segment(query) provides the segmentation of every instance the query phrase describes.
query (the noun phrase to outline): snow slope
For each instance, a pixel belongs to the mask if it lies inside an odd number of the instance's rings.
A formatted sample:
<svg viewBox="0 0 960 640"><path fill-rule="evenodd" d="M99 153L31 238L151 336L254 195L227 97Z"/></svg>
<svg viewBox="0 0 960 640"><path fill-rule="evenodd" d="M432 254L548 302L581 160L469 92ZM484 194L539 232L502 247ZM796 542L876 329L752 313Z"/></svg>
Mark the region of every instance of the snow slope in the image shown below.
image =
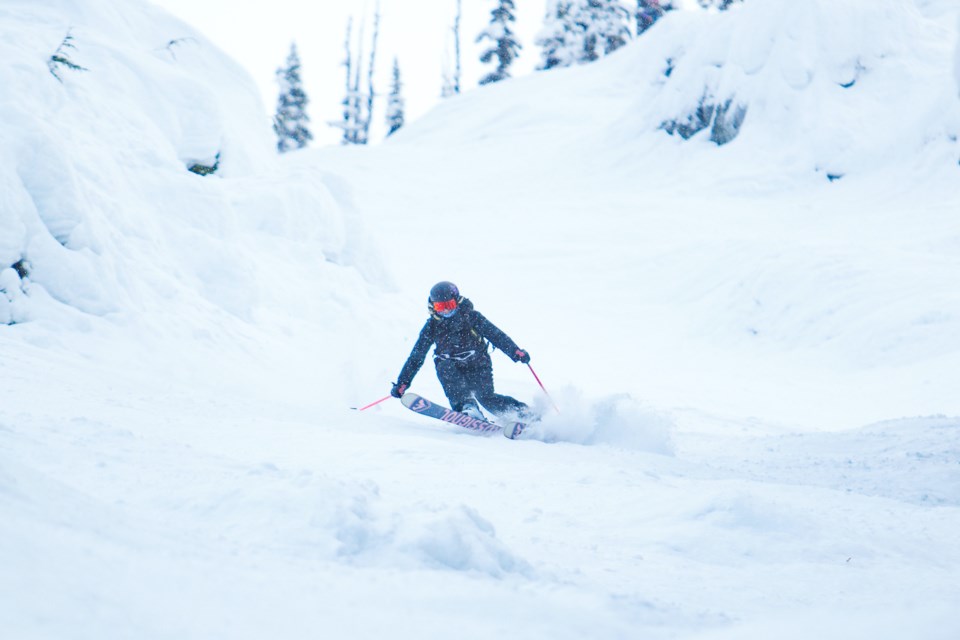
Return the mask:
<svg viewBox="0 0 960 640"><path fill-rule="evenodd" d="M594 390L622 390L666 401L820 427L850 426L902 415L956 414L960 296L957 289L958 127L960 103L951 88L950 55L957 35L939 20L927 19L909 3L891 2L879 13L867 1L835 16L832 3L750 3L725 15L672 13L655 32L599 65L537 75L448 102L375 153L365 155L359 172L382 175L362 205L376 226L400 241L386 245L401 279L427 288L440 269L456 282L473 274L479 264L497 264L461 287L483 293L481 309L501 303L492 317L510 317L520 335L535 335L544 342L527 346L566 381ZM665 118L695 107L706 86L719 95L743 95L747 113L740 135L724 147L709 141L707 129L686 142L659 129ZM770 54L745 56L761 43L788 41L799 10L808 22L833 22L824 43L809 34L801 73L812 81L799 90L783 80L789 49L778 44ZM863 46L864 80L844 90L836 74L858 45ZM399 193L419 208L412 222L394 211ZM329 152L328 170L342 173L342 154ZM416 178L395 168L403 163L433 178ZM669 78L662 72L671 56L677 60ZM830 182L828 170L845 177ZM838 34L853 33L852 44Z"/></svg>
<svg viewBox="0 0 960 640"><path fill-rule="evenodd" d="M960 557L954 536L960 525L960 379L960 260L956 6L935 0L832 3L750 2L726 14L672 13L639 41L597 64L521 78L459 96L377 148L313 150L275 158L251 80L191 28L138 0L10 2L0 11L0 266L0 353L0 636L14 638L504 637L543 638L956 638ZM392 401L360 414L348 408L385 395L424 320L426 291L439 279L453 279L486 315L524 346L562 412L555 415L526 369L494 354L498 389L537 404L546 415L523 441L476 437L416 416ZM713 125L684 140L661 125L688 116L704 96L747 108L738 134L721 146L709 140ZM69 32L74 68L51 73L46 63ZM413 385L428 398L443 398L428 363ZM219 154L218 172L202 177L186 170Z"/></svg>

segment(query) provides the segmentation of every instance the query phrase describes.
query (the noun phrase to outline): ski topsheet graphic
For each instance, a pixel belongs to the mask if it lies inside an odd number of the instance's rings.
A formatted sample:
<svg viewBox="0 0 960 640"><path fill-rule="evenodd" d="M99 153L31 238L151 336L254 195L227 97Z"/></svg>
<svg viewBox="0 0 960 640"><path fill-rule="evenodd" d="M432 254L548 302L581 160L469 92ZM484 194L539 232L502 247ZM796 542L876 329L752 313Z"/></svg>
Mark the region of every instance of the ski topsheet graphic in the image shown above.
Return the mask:
<svg viewBox="0 0 960 640"><path fill-rule="evenodd" d="M451 424L482 434L492 434L500 432L507 437L513 439L521 434L526 425L522 423L513 423L504 428L500 425L471 417L464 414L434 403L414 393L408 392L402 396L401 401L406 407L415 412L432 417Z"/></svg>

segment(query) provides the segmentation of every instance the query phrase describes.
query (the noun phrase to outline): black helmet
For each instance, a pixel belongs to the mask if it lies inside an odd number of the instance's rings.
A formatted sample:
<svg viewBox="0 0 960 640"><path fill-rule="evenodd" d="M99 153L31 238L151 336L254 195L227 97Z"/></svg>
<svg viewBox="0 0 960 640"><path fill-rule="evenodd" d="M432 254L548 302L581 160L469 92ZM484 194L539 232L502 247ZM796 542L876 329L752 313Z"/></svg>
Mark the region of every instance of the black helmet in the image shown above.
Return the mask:
<svg viewBox="0 0 960 640"><path fill-rule="evenodd" d="M442 281L431 287L429 298L429 302L432 310L441 316L446 317L450 317L455 313L460 300L460 296L458 288L453 283L446 281Z"/></svg>
<svg viewBox="0 0 960 640"><path fill-rule="evenodd" d="M456 285L447 281L441 281L433 286L430 291L429 298L429 302L443 302L451 300L457 300L460 296L459 291Z"/></svg>

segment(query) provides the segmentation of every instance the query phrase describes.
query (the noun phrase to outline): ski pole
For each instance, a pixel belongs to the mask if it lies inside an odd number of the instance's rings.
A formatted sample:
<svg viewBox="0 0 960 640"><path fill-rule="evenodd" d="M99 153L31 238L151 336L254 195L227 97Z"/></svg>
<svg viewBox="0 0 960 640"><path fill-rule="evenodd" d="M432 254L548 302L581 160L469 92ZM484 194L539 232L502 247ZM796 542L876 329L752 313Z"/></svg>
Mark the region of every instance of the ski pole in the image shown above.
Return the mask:
<svg viewBox="0 0 960 640"><path fill-rule="evenodd" d="M527 365L534 377L548 399L551 403L559 415L560 411L556 404L550 395L545 388L539 377L529 363Z"/></svg>
<svg viewBox="0 0 960 640"><path fill-rule="evenodd" d="M363 411L367 409L383 402L391 398L391 394L386 396L367 405L358 409L354 407L352 408L359 411Z"/></svg>

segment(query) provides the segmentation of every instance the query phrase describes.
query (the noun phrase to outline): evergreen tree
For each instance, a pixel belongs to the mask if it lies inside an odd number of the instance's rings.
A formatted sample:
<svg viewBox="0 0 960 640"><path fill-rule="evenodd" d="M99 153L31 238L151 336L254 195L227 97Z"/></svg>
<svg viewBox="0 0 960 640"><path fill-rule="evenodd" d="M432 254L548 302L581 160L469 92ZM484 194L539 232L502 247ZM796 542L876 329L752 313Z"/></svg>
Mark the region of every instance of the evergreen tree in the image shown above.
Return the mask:
<svg viewBox="0 0 960 640"><path fill-rule="evenodd" d="M343 133L341 143L345 145L360 144L367 144L370 136L370 127L376 94L373 85L380 15L378 2L375 9L371 51L367 68L366 91L361 90L361 79L363 70L364 42L364 22L361 23L356 56L353 51L352 30L352 18L348 19L345 43L345 56L343 64L345 71L345 94L341 103L343 107L341 122L331 122L330 125L342 129Z"/></svg>
<svg viewBox="0 0 960 640"><path fill-rule="evenodd" d="M498 6L491 13L491 22L485 30L477 37L476 41L480 42L486 39L491 41L490 45L482 54L480 58L481 62L490 63L494 57L498 58L497 67L480 80L481 85L500 81L510 77L509 68L512 63L517 57L521 47L510 27L510 23L515 22L513 12L515 8L513 0L497 0Z"/></svg>
<svg viewBox="0 0 960 640"><path fill-rule="evenodd" d="M457 0L456 7L456 13L452 30L454 45L454 55L455 59L454 70L451 87L453 94L459 94L461 90L461 59L460 36L460 26L462 14L462 4L461 0Z"/></svg>
<svg viewBox="0 0 960 640"><path fill-rule="evenodd" d="M387 136L391 135L403 126L405 122L405 102L401 95L402 85L399 66L397 58L394 59L391 88L389 95L386 114L388 131Z"/></svg>
<svg viewBox="0 0 960 640"><path fill-rule="evenodd" d="M648 29L667 12L675 9L671 0L638 0L637 5L636 17L637 35L639 36Z"/></svg>
<svg viewBox="0 0 960 640"><path fill-rule="evenodd" d="M354 72L354 61L352 49L352 16L347 23L345 43L345 57L343 63L345 70L345 90L344 97L341 102L343 108L341 122L330 124L343 130L341 141L342 145L356 144L359 136L360 104L358 86L358 74Z"/></svg>
<svg viewBox="0 0 960 640"><path fill-rule="evenodd" d="M542 48L541 55L541 61L536 69L543 70L548 70L555 67L567 67L578 61L579 53L582 49L583 30L576 22L575 0L549 0L543 26L537 35L535 43Z"/></svg>
<svg viewBox="0 0 960 640"><path fill-rule="evenodd" d="M366 108L362 122L362 144L367 144L369 140L369 133L374 105L374 100L376 93L374 87L374 78L376 55L379 32L380 12L379 0L376 5L374 16L374 29L372 38L371 51L368 65L366 103Z"/></svg>
<svg viewBox="0 0 960 640"><path fill-rule="evenodd" d="M278 69L276 73L280 90L273 128L278 137L277 148L282 153L305 147L313 137L307 126L309 119L305 109L309 101L303 88L300 73L301 64L295 43L292 43L285 67Z"/></svg>
<svg viewBox="0 0 960 640"><path fill-rule="evenodd" d="M629 25L630 13L618 0L587 0L580 5L580 15L577 21L584 26L585 33L582 60L588 62L598 59L601 55L607 55L623 46L631 37Z"/></svg>
<svg viewBox="0 0 960 640"><path fill-rule="evenodd" d="M365 128L363 106L365 102L365 96L360 89L364 52L364 41L365 21L361 21L358 37L357 51L353 68L353 75L347 94L347 98L351 103L351 112L353 121L351 131L351 144L364 144L363 133Z"/></svg>
<svg viewBox="0 0 960 640"><path fill-rule="evenodd" d="M462 5L461 0L456 0L456 11L453 24L451 31L453 51L453 69L451 70L449 64L449 49L446 49L443 62L441 96L447 98L461 93L461 58L460 35L460 27L462 12Z"/></svg>
<svg viewBox="0 0 960 640"><path fill-rule="evenodd" d="M617 0L549 0L543 27L537 37L537 44L542 47L540 69L592 62L618 49L628 42L631 37L630 23L631 19L630 11Z"/></svg>
<svg viewBox="0 0 960 640"><path fill-rule="evenodd" d="M574 53L577 63L582 64L596 60L601 56L597 51L597 33L592 27L596 16L591 3L597 0L574 0L570 9L571 16L570 18L572 31L574 35L573 40L575 46Z"/></svg>

